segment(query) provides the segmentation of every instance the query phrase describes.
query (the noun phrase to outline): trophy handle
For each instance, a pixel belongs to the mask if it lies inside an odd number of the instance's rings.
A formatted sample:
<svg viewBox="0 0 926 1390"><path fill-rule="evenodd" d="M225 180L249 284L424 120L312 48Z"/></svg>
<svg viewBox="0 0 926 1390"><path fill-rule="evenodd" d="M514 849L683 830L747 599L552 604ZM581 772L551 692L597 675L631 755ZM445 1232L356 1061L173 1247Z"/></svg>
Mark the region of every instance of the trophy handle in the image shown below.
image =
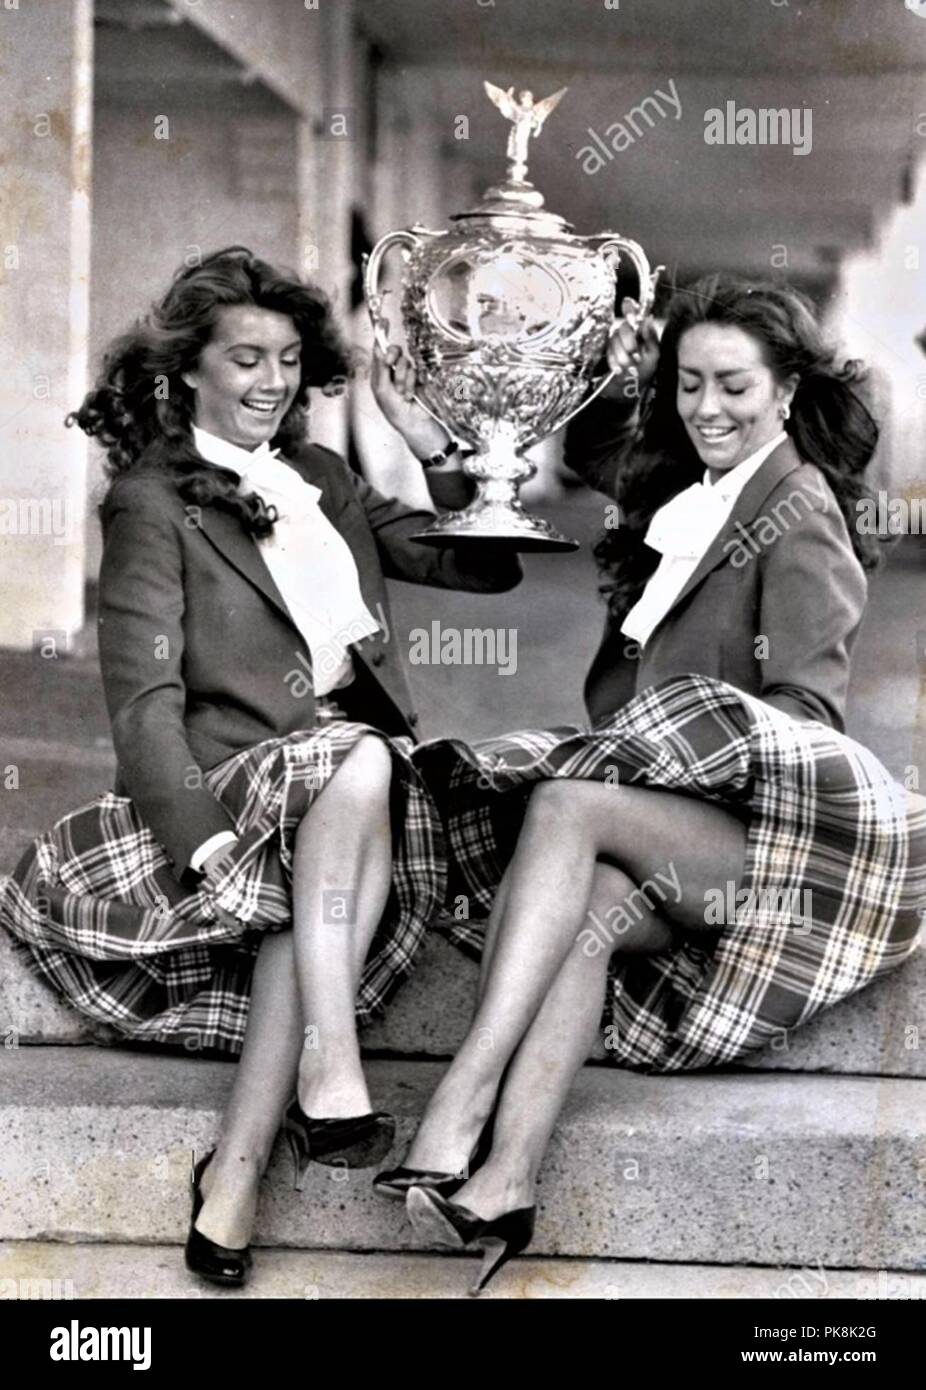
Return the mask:
<svg viewBox="0 0 926 1390"><path fill-rule="evenodd" d="M421 245L423 237L432 237L440 234L421 227L391 232L383 236L369 254L364 256L362 261L364 294L377 346L385 354L391 345L387 333L382 326L383 295L380 289L381 268L386 255L396 246L404 246L409 252ZM446 425L417 392L411 399L419 405L438 423L447 429Z"/></svg>
<svg viewBox="0 0 926 1390"><path fill-rule="evenodd" d="M371 252L363 257L363 288L377 346L385 353L390 346L387 335L381 325L383 298L380 286L382 264L386 255L397 245L404 245L409 252L421 245L421 239L415 231L407 229L388 233L381 238Z"/></svg>
<svg viewBox="0 0 926 1390"><path fill-rule="evenodd" d="M639 279L639 311L626 319L637 330L652 310L659 278L665 267L661 265L651 270L647 257L639 244L617 234L605 233L603 243L599 249L604 253L613 250L618 252L616 259L619 264L619 252L625 252L633 264ZM591 402L599 396L616 375L615 371L607 370L596 383L593 390L557 425L557 430L563 428ZM622 316L615 313L611 331L621 320Z"/></svg>
<svg viewBox="0 0 926 1390"><path fill-rule="evenodd" d="M619 267L621 253L625 253L633 265L638 277L640 310L638 314L627 317L636 330L650 313L652 309L659 277L665 266L658 266L652 272L645 253L639 244L618 234L604 233L602 237L602 243L598 248L602 255L614 250L618 253L615 258L615 270Z"/></svg>

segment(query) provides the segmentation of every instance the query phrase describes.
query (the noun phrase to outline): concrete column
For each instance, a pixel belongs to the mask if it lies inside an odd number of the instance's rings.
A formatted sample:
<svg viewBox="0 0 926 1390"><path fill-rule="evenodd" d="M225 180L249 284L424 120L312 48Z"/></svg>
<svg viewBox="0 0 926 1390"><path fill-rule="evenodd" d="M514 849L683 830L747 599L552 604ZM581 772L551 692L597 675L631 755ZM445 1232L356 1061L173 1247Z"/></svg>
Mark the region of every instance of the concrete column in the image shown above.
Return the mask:
<svg viewBox="0 0 926 1390"><path fill-rule="evenodd" d="M387 69L380 75L378 123L378 158L372 172L372 192L369 221L374 240L389 232L420 223L437 229L447 224L442 195L440 137L433 109L432 77L427 72ZM423 472L398 435L384 423L366 382L360 381L352 389L352 416L355 438L366 476L378 489L411 505L427 509L433 506ZM402 253L394 249L385 261L380 284L385 293L385 310L392 342L401 343L403 338L400 312ZM365 351L372 351L372 335L365 321L358 325L357 340Z"/></svg>
<svg viewBox="0 0 926 1390"><path fill-rule="evenodd" d="M351 210L355 195L355 165L360 155L357 142L360 126L357 109L358 92L354 59L354 0L340 0L336 6L321 7L318 16L318 42L314 47L313 73L307 75L308 89L319 94L312 121L303 123L300 142L300 239L303 247L317 247L317 266L304 269L330 297L341 329L349 336L351 262L350 257ZM330 399L317 392L312 404L312 438L344 455L347 447L348 423L346 398Z"/></svg>
<svg viewBox="0 0 926 1390"><path fill-rule="evenodd" d="M408 213L404 189L406 175L404 139L407 122L396 89L396 73L387 68L381 73L379 82L380 102L378 113L378 143L377 158L373 170L370 216L371 234L374 241L386 233L407 225Z"/></svg>
<svg viewBox="0 0 926 1390"><path fill-rule="evenodd" d="M449 127L450 115L443 109L438 76L426 69L413 69L397 75L403 118L403 150L404 166L400 174L406 207L406 223L418 221L427 226L437 228L445 226L447 214L461 210L458 206L445 206L442 149Z"/></svg>
<svg viewBox="0 0 926 1390"><path fill-rule="evenodd" d="M875 249L849 257L842 268L840 292L829 325L851 354L861 357L872 372L882 427L882 438L871 473L870 486L908 502L924 496L926 485L926 355L918 340L926 328L926 305L922 292L926 263L926 158L920 162L913 200L908 205L898 206L882 230Z"/></svg>
<svg viewBox="0 0 926 1390"><path fill-rule="evenodd" d="M92 107L93 0L58 0L53 4L5 8L3 77L5 118L0 127L0 159L6 172L7 195L0 203L0 311L2 315L0 387L0 545L5 599L0 608L0 644L22 649L38 646L47 656L66 650L84 618L85 486L88 442L78 429L66 430L64 416L79 404L87 388L90 238L90 150Z"/></svg>
<svg viewBox="0 0 926 1390"><path fill-rule="evenodd" d="M374 243L384 234L406 227L415 219L408 200L408 184L414 173L407 142L409 126L400 91L399 74L388 68L381 73L378 88L379 93L377 159L371 171L370 201L367 210L369 231ZM432 505L421 468L413 458L399 435L385 422L375 402L367 375L361 373L351 386L351 424L363 471L368 480L386 495L397 497L409 505L428 509ZM394 250L385 261L380 285L386 293L385 304L392 341L401 342L400 301L402 256ZM365 306L354 318L354 344L369 361L373 348L373 336Z"/></svg>

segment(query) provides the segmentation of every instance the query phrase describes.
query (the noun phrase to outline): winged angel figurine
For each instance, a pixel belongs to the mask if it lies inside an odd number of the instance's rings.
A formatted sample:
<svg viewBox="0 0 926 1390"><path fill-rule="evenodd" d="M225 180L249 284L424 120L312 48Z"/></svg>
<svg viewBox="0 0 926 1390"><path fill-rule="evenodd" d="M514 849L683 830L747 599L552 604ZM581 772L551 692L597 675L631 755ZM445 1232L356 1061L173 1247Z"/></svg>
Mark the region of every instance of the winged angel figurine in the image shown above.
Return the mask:
<svg viewBox="0 0 926 1390"><path fill-rule="evenodd" d="M530 138L538 136L546 120L568 89L564 87L536 104L531 91L521 91L515 100L513 85L506 91L485 80L484 87L491 101L512 124L507 147L507 157L509 161L508 176L509 181L521 183L526 182L528 149Z"/></svg>

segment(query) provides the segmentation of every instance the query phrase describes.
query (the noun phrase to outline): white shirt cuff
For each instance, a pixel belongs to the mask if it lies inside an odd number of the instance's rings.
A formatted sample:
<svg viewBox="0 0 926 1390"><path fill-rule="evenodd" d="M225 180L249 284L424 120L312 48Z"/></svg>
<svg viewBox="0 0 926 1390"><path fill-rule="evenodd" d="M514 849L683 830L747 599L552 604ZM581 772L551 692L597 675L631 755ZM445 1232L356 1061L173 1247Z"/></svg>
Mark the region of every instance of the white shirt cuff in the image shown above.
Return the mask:
<svg viewBox="0 0 926 1390"><path fill-rule="evenodd" d="M228 831L222 831L214 835L201 844L190 856L190 867L195 871L200 871L204 863L214 851L227 844L236 843L238 838L234 832Z"/></svg>

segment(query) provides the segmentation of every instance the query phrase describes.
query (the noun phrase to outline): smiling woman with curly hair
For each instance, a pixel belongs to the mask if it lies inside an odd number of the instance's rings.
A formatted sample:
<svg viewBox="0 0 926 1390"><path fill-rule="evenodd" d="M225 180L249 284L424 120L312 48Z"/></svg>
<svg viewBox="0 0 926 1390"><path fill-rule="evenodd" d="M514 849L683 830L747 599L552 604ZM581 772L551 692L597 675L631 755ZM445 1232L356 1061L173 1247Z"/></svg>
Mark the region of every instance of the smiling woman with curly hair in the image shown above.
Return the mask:
<svg viewBox="0 0 926 1390"><path fill-rule="evenodd" d="M107 472L111 480L136 470L144 456L146 464L174 461L181 495L199 505L215 504L237 515L248 530L257 536L269 535L273 528L269 514L257 495L242 496L235 479L191 456L188 447L196 417L196 387L187 378L212 338L223 309L239 309L249 303L291 320L294 393L286 410L272 418L275 445L285 456L300 449L307 439L310 387L320 387L328 395L342 388L352 372L351 362L331 316L325 296L318 289L286 275L254 257L246 248L230 247L178 273L162 300L128 333L113 341L105 355L100 377L78 410L67 417L105 447ZM266 421L242 415L238 425L254 432L256 445L266 438Z"/></svg>
<svg viewBox="0 0 926 1390"><path fill-rule="evenodd" d="M196 1165L186 1260L192 1271L223 1285L244 1282L260 1180L282 1119L300 1181L309 1161L367 1166L387 1154L395 1131L392 1116L371 1109L356 1028L380 1009L409 970L441 891L430 804L408 756L415 722L398 643L392 641L385 576L442 587L496 593L521 578L516 558L424 546L412 538L433 516L381 495L307 436L310 389L337 389L351 371L322 294L241 247L231 247L178 274L151 313L109 349L99 380L71 419L106 448L110 484L101 510L104 538L99 594L100 661L118 765L116 789L65 817L26 852L0 899L0 917L34 968L81 1012L135 1040L241 1055L217 1146ZM373 389L383 413L428 469L430 493L440 508L466 505L471 493L440 427L415 403L412 365L394 350L373 362Z"/></svg>

